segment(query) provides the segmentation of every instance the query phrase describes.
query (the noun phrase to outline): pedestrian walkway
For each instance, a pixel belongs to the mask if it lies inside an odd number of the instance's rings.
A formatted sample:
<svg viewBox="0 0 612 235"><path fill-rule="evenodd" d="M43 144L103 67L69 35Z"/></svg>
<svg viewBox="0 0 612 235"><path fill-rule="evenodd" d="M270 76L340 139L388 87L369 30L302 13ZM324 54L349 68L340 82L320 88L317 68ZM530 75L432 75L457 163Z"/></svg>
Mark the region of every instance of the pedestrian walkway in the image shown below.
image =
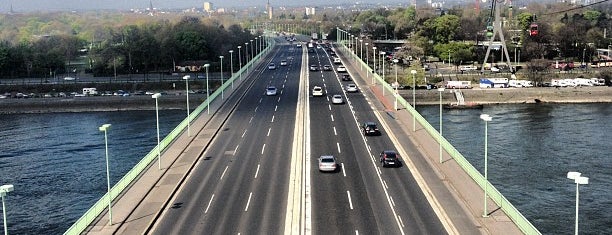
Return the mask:
<svg viewBox="0 0 612 235"><path fill-rule="evenodd" d="M449 218L460 234L522 234L521 230L513 222L492 200L488 200L487 217L483 217L484 201L484 192L481 188L450 156L443 152L443 162L439 163L439 143L416 122L416 131L413 131L413 117L409 112L401 107L396 110L394 105L395 99L394 94L388 91L383 92L381 84L372 83L371 77L372 73L368 74L368 69L362 69L359 63L351 63L353 59L348 58L339 48L336 53L342 58L351 75L359 84L366 98L373 104L375 112L381 113L384 120L390 128L387 133L396 137L402 147L406 149L408 156L413 161L441 208Z"/></svg>

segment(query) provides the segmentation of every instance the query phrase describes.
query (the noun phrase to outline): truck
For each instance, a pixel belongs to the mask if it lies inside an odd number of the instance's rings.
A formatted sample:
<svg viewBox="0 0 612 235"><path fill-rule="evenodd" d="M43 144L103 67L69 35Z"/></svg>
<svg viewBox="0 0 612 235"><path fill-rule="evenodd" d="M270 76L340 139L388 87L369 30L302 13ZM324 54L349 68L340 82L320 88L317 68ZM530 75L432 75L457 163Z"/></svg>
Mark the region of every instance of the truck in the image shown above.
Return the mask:
<svg viewBox="0 0 612 235"><path fill-rule="evenodd" d="M472 88L471 83L471 81L448 81L445 86L447 87L445 88L453 89L457 88L460 89L470 89Z"/></svg>

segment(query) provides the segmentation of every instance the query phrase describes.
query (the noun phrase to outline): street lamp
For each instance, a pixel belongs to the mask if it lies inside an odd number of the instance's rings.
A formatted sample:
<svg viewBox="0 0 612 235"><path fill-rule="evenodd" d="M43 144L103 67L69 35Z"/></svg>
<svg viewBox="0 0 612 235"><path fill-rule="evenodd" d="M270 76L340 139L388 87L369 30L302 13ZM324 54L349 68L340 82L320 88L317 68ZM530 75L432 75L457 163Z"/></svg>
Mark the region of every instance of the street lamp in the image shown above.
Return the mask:
<svg viewBox="0 0 612 235"><path fill-rule="evenodd" d="M415 94L416 80L415 76L417 72L416 70L411 70L412 77L413 83L412 90L413 88L413 107L415 113L416 111L416 101ZM414 112L413 114L413 130L415 133L416 129L416 118Z"/></svg>
<svg viewBox="0 0 612 235"><path fill-rule="evenodd" d="M373 69L375 74L376 72L376 51L377 47L374 46L373 49L374 50L373 55L373 60L374 60L373 62L374 64ZM373 79L372 78L372 83L374 83Z"/></svg>
<svg viewBox="0 0 612 235"><path fill-rule="evenodd" d="M368 48L369 43L367 42L365 43L366 47L366 61L367 69L369 70L369 55L368 50L369 52L369 46ZM371 71L368 71L367 71L366 75L369 76L370 72ZM373 82L373 77L372 79L372 84Z"/></svg>
<svg viewBox="0 0 612 235"><path fill-rule="evenodd" d="M233 53L234 51L233 50L229 50L230 56L230 78L234 78L233 77ZM233 90L233 79L232 79L231 84Z"/></svg>
<svg viewBox="0 0 612 235"><path fill-rule="evenodd" d="M3 185L1 186L0 187L0 196L2 200L3 221L4 223L4 234L7 235L8 235L8 230L6 214L5 199L4 199L7 194L8 193L13 191L14 190L14 186L12 185Z"/></svg>
<svg viewBox="0 0 612 235"><path fill-rule="evenodd" d="M248 73L248 62L250 61L249 56L248 44L250 43L246 42L245 43L245 54L246 54L245 59L245 63L247 70Z"/></svg>
<svg viewBox="0 0 612 235"><path fill-rule="evenodd" d="M384 59L384 55L387 53L383 51L381 51L380 54L382 59L381 59L383 74L383 82L382 84L385 84L386 83L385 74L385 70L384 65L385 67ZM383 86L383 97L385 92L384 85Z"/></svg>
<svg viewBox="0 0 612 235"><path fill-rule="evenodd" d="M394 62L395 72L395 85L394 83L395 91L395 96L394 109L397 110L398 110L398 89L399 85L398 80L397 67L397 63L400 61L396 59L394 59L393 62Z"/></svg>
<svg viewBox="0 0 612 235"><path fill-rule="evenodd" d="M444 92L445 88L443 87L439 88L438 87L440 101L439 110L439 119L440 117L439 124L439 160L441 164L442 162L442 148L441 144L442 138L442 92Z"/></svg>
<svg viewBox="0 0 612 235"><path fill-rule="evenodd" d="M354 36L354 49L353 47L354 54L354 58L356 62L357 59L357 49L358 43L357 45L358 37L359 36Z"/></svg>
<svg viewBox="0 0 612 235"><path fill-rule="evenodd" d="M190 75L186 75L182 78L186 81L186 98L187 114L187 118L188 136L190 136L190 116L189 99L189 95L188 80L190 79Z"/></svg>
<svg viewBox="0 0 612 235"><path fill-rule="evenodd" d="M250 45L251 51L251 60L253 60L255 56L255 54L253 52L253 41L251 38L250 42L252 43L250 43L251 47ZM253 64L251 64L251 69L253 66Z"/></svg>
<svg viewBox="0 0 612 235"><path fill-rule="evenodd" d="M485 140L484 145L485 143L484 158L484 163L485 161L484 168L484 180L485 178L484 187L484 204L483 217L488 217L487 210L487 199L488 179L488 157L487 152L488 142L487 138L488 132L488 122L492 120L491 116L487 114L482 114L481 113L480 118L485 121Z"/></svg>
<svg viewBox="0 0 612 235"><path fill-rule="evenodd" d="M109 220L109 225L112 225L112 212L111 201L110 180L109 162L108 145L107 132L111 125L112 124L103 124L103 125L99 127L99 131L104 132L105 146L106 165L107 181L107 194L108 200Z"/></svg>
<svg viewBox="0 0 612 235"><path fill-rule="evenodd" d="M221 78L221 87L222 99L224 99L224 90L223 85L224 85L223 68L223 60L224 56L219 56L220 60L220 64Z"/></svg>
<svg viewBox="0 0 612 235"><path fill-rule="evenodd" d="M209 90L209 80L208 73L210 64L206 64L204 65L206 72L206 91L207 97L206 95L207 105L207 114L210 114L210 107Z"/></svg>
<svg viewBox="0 0 612 235"><path fill-rule="evenodd" d="M570 179L574 180L576 184L576 203L575 210L576 208L575 215L575 235L578 235L578 218L579 204L579 185L582 184L588 184L588 182L589 178L581 176L581 173L577 172L568 172L567 174L567 178Z"/></svg>
<svg viewBox="0 0 612 235"><path fill-rule="evenodd" d="M241 72L239 74L240 80L242 77L242 67L241 52L241 46L237 46L238 52L238 57L240 70Z"/></svg>
<svg viewBox="0 0 612 235"><path fill-rule="evenodd" d="M360 45L360 59L362 62L363 58L363 40L361 39L359 39ZM361 69L363 72L363 64L361 61L360 65L361 63Z"/></svg>
<svg viewBox="0 0 612 235"><path fill-rule="evenodd" d="M156 121L157 129L157 145L158 163L158 169L161 169L161 158L160 143L160 139L159 120L159 113L158 102L158 98L161 97L161 93L156 93L152 95L152 98L155 99L156 111L156 117L157 123Z"/></svg>

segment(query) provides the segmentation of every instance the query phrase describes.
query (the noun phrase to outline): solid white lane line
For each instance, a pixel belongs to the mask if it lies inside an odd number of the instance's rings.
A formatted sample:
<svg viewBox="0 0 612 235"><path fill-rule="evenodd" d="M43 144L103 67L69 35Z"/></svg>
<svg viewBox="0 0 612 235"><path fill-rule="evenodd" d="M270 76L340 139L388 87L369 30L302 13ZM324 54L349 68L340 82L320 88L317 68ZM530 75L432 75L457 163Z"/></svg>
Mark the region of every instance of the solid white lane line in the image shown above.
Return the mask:
<svg viewBox="0 0 612 235"><path fill-rule="evenodd" d="M334 121L334 117L332 113L330 116L331 116L331 121L333 122Z"/></svg>
<svg viewBox="0 0 612 235"><path fill-rule="evenodd" d="M343 171L343 176L346 177L346 175L345 168L343 163L341 163L342 173Z"/></svg>
<svg viewBox="0 0 612 235"><path fill-rule="evenodd" d="M252 116L249 121L249 123L251 123L253 119L253 116Z"/></svg>
<svg viewBox="0 0 612 235"><path fill-rule="evenodd" d="M260 167L260 163L259 165L258 163L257 168L254 178L257 178Z"/></svg>
<svg viewBox="0 0 612 235"><path fill-rule="evenodd" d="M270 127L267 133L267 136L270 136L271 128L272 127Z"/></svg>
<svg viewBox="0 0 612 235"><path fill-rule="evenodd" d="M266 144L263 144L261 152L262 156L263 155L265 148Z"/></svg>
<svg viewBox="0 0 612 235"><path fill-rule="evenodd" d="M223 179L224 176L229 166L226 166L226 167L223 172L220 178L220 180Z"/></svg>
<svg viewBox="0 0 612 235"><path fill-rule="evenodd" d="M210 206L213 200L215 195L213 194L210 200L209 201L209 202L206 208L204 213L206 214L209 209Z"/></svg>
<svg viewBox="0 0 612 235"><path fill-rule="evenodd" d="M334 133L334 135L337 136L337 132L335 126L333 127Z"/></svg>
<svg viewBox="0 0 612 235"><path fill-rule="evenodd" d="M244 137L247 132L247 130L245 129L241 137L241 138L245 138Z"/></svg>
<svg viewBox="0 0 612 235"><path fill-rule="evenodd" d="M278 106L278 105L276 105L274 110L276 113Z"/></svg>
<svg viewBox="0 0 612 235"><path fill-rule="evenodd" d="M351 196L349 191L346 191L347 193L348 198L351 211L352 209L353 211L353 208Z"/></svg>
<svg viewBox="0 0 612 235"><path fill-rule="evenodd" d="M250 192L248 200L246 206L244 210L246 212L248 209L252 195L252 192Z"/></svg>
<svg viewBox="0 0 612 235"><path fill-rule="evenodd" d="M274 121L275 116L273 114L271 121L271 122L275 122Z"/></svg>
<svg viewBox="0 0 612 235"><path fill-rule="evenodd" d="M341 153L341 149L339 144L337 141L337 145L338 153Z"/></svg>
<svg viewBox="0 0 612 235"><path fill-rule="evenodd" d="M328 104L328 108L331 112L331 106L332 105Z"/></svg>
<svg viewBox="0 0 612 235"><path fill-rule="evenodd" d="M239 146L239 143L235 148L233 154L231 155L235 155Z"/></svg>
<svg viewBox="0 0 612 235"><path fill-rule="evenodd" d="M257 112L258 108L258 107L257 105L254 111L255 112Z"/></svg>

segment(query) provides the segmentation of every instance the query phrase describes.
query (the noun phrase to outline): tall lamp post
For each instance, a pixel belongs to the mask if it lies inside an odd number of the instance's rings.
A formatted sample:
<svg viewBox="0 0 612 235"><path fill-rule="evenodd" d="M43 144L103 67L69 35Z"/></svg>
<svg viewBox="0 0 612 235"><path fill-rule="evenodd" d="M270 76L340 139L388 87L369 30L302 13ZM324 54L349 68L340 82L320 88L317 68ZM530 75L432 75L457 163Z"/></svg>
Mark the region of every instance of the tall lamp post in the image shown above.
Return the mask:
<svg viewBox="0 0 612 235"><path fill-rule="evenodd" d="M99 127L99 131L104 132L105 146L106 165L107 183L107 193L109 217L109 225L112 225L112 212L111 201L110 180L109 162L108 145L107 132L108 130L111 126L111 124L103 124L103 125Z"/></svg>
<svg viewBox="0 0 612 235"><path fill-rule="evenodd" d="M221 78L221 87L222 99L224 99L224 90L223 86L224 84L223 67L223 60L224 56L219 56L220 60L220 64Z"/></svg>
<svg viewBox="0 0 612 235"><path fill-rule="evenodd" d="M152 98L155 99L156 112L156 116L157 134L157 148L156 146L158 157L158 169L161 169L161 160L160 141L160 136L159 119L159 115L158 100L160 96L161 98L161 93L156 93L152 95Z"/></svg>
<svg viewBox="0 0 612 235"><path fill-rule="evenodd" d="M253 52L253 41L252 39L250 40L251 44L250 42L251 48L251 60L253 60L255 56L255 54ZM253 66L253 64L251 64L251 69Z"/></svg>
<svg viewBox="0 0 612 235"><path fill-rule="evenodd" d="M393 61L395 69L395 81L394 85L395 91L395 96L394 109L397 110L398 110L398 89L399 85L398 81L397 64L400 61L396 59L393 60Z"/></svg>
<svg viewBox="0 0 612 235"><path fill-rule="evenodd" d="M3 221L4 227L4 234L7 235L8 235L8 231L7 220L5 202L5 198L7 194L8 193L14 191L14 186L12 185L4 185L0 186L0 196L2 200Z"/></svg>
<svg viewBox="0 0 612 235"><path fill-rule="evenodd" d="M182 78L186 81L186 97L187 115L187 132L189 137L190 135L190 121L191 123L190 116L189 99L189 93L188 82L190 78L190 75L186 75Z"/></svg>
<svg viewBox="0 0 612 235"><path fill-rule="evenodd" d="M383 74L383 84L382 82L383 86L383 95L384 97L385 89L384 84L386 84L385 74L385 70L384 65L385 67L384 59L381 59ZM384 55L387 53L383 51L380 52L381 58L384 58Z"/></svg>
<svg viewBox="0 0 612 235"><path fill-rule="evenodd" d="M206 64L204 65L206 72L206 83L207 105L207 114L210 114L210 107L209 90L209 80L208 73L210 65L211 64Z"/></svg>
<svg viewBox="0 0 612 235"><path fill-rule="evenodd" d="M237 46L238 52L238 56L240 71L239 76L241 80L242 77L242 66L241 51L241 47L243 46Z"/></svg>
<svg viewBox="0 0 612 235"><path fill-rule="evenodd" d="M413 83L412 90L413 88L413 107L415 113L416 111L416 100L415 96L416 78L415 76L417 72L416 70L411 70L412 77ZM413 132L417 131L416 130L416 118L414 112L413 114Z"/></svg>
<svg viewBox="0 0 612 235"><path fill-rule="evenodd" d="M232 90L233 88L233 72L234 74L233 69L233 52L234 52L233 50L229 50L230 56L230 79L232 79L231 82Z"/></svg>
<svg viewBox="0 0 612 235"><path fill-rule="evenodd" d="M373 59L374 61L373 60L374 67L373 65L374 74L376 74L376 54L377 56L376 51L377 47L374 46L373 49L374 53L373 51ZM372 83L374 83L374 81L372 78Z"/></svg>
<svg viewBox="0 0 612 235"><path fill-rule="evenodd" d="M577 172L568 172L567 174L567 178L570 179L574 180L576 184L576 196L575 217L575 235L578 235L578 224L579 212L578 214L579 208L579 185L582 184L586 185L588 182L589 178L581 176L581 173Z"/></svg>
<svg viewBox="0 0 612 235"><path fill-rule="evenodd" d="M484 163L485 161L484 168L484 181L485 179L484 186L484 202L483 217L488 217L487 210L487 200L488 180L488 157L487 153L488 143L487 137L488 133L488 122L492 120L491 116L487 114L482 114L481 113L480 118L485 121L485 140L484 145L485 143L484 156Z"/></svg>
<svg viewBox="0 0 612 235"><path fill-rule="evenodd" d="M247 69L247 73L249 68L248 65L249 60L250 62L249 55L248 44L250 43L246 42L245 43L245 55L246 53L245 60L245 65Z"/></svg>
<svg viewBox="0 0 612 235"><path fill-rule="evenodd" d="M363 40L361 39L359 39L360 45L360 58L362 62L360 63L361 65L361 69L363 72L363 62L362 64L363 60Z"/></svg>
<svg viewBox="0 0 612 235"><path fill-rule="evenodd" d="M367 42L365 43L366 49L366 63L367 67L366 65L367 68L365 68L369 70L369 46L368 48L369 43ZM371 71L365 71L367 72L366 75L369 76L370 72ZM373 82L373 77L372 79L372 84Z"/></svg>
<svg viewBox="0 0 612 235"><path fill-rule="evenodd" d="M442 148L441 144L442 138L442 126L443 128L442 121L442 93L444 92L445 88L443 87L439 88L438 87L440 104L439 107L439 119L440 117L439 124L439 141L438 139L439 145L439 162L442 163Z"/></svg>

